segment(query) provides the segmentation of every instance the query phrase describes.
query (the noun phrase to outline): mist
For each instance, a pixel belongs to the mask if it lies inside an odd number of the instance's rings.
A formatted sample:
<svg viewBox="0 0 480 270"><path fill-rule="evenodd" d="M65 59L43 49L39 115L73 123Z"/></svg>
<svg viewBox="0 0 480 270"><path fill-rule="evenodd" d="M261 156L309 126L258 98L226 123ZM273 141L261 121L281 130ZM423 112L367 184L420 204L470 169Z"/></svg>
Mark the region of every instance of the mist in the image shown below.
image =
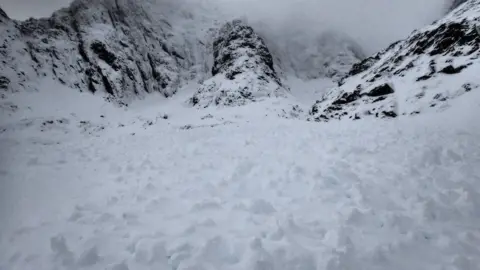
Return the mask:
<svg viewBox="0 0 480 270"><path fill-rule="evenodd" d="M305 32L314 35L327 30L334 30L344 32L358 42L364 49L369 54L380 50L395 41L405 37L414 30L430 23L439 18L445 13L446 7L452 0L318 0L217 0L224 10L235 16L247 18L252 23L261 23L267 26L278 34L293 32Z"/></svg>

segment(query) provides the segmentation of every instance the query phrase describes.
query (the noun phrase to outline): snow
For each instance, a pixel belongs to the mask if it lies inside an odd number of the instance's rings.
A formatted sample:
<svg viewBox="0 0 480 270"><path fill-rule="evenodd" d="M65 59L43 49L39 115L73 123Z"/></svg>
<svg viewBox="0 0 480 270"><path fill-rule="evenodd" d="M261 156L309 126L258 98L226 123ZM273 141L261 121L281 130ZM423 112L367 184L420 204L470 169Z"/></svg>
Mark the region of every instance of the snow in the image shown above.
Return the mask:
<svg viewBox="0 0 480 270"><path fill-rule="evenodd" d="M83 94L51 81L43 81L37 86L42 91L13 93L3 100L0 128L0 270L101 269L296 269L313 270L368 269L477 270L480 263L480 123L477 116L480 111L480 91L472 90L468 98L455 99L456 104L442 112L400 117L391 120L371 119L318 123L278 118L278 111L298 101L292 97L264 100L241 107L196 109L185 104L198 85L187 85L172 98L153 96L119 109L98 96ZM8 101L18 106L17 110L5 110Z"/></svg>

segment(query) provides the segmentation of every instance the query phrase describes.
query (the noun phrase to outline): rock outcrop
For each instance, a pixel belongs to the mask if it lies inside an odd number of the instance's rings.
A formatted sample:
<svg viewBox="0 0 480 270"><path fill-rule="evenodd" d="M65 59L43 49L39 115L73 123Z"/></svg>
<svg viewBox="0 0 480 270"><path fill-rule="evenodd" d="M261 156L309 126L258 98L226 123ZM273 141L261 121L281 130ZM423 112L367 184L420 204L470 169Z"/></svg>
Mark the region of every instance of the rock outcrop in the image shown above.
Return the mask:
<svg viewBox="0 0 480 270"><path fill-rule="evenodd" d="M205 81L193 96L188 100L192 106L207 107L211 105L222 106L233 106L244 105L250 102L254 102L265 97L271 97L282 96L286 90L283 86L275 71L272 56L263 39L249 26L240 20L235 20L227 23L221 28L213 44L213 51L214 61L212 71L213 77Z"/></svg>
<svg viewBox="0 0 480 270"><path fill-rule="evenodd" d="M322 100L316 102L310 112L312 120L321 121L346 118L357 119L368 116L385 118L416 114L430 110L445 109L457 98L479 86L477 73L480 67L480 35L476 29L480 12L480 0L471 0L450 13L444 18L420 30L414 32L406 39L393 44L386 49L354 65L346 77L340 80L339 86L333 89L324 96Z"/></svg>

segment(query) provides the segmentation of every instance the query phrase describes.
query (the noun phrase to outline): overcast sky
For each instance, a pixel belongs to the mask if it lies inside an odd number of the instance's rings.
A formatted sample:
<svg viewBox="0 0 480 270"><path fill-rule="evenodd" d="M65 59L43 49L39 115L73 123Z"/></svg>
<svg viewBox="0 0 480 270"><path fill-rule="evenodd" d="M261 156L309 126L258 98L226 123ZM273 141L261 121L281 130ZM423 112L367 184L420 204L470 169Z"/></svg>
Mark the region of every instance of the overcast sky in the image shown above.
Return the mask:
<svg viewBox="0 0 480 270"><path fill-rule="evenodd" d="M223 4L224 8L231 11L237 15L245 15L251 19L261 21L274 28L280 33L285 29L300 29L308 31L319 31L330 28L336 28L345 32L353 37L361 44L368 47L368 52L373 52L386 46L390 43L406 36L413 30L427 24L441 16L446 2L451 0L213 0ZM29 17L42 17L49 16L54 11L69 4L72 0L1 0L0 4L10 17L17 19L25 19ZM183 0L187 1L199 1L197 0Z"/></svg>

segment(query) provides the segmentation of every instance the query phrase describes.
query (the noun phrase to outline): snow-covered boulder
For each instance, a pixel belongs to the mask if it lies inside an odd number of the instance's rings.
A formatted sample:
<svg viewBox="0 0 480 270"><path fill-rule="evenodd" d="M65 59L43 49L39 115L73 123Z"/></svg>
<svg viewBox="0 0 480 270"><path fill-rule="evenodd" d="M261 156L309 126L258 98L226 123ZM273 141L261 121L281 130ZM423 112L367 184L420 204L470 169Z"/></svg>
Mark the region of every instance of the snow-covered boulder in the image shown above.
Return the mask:
<svg viewBox="0 0 480 270"><path fill-rule="evenodd" d="M323 121L346 118L357 119L367 116L384 117L395 117L399 115L411 115L433 110L442 110L452 105L455 99L479 87L480 83L478 76L480 72L480 36L476 29L480 12L480 0L471 0L456 9L440 20L422 29L415 31L407 38L393 44L386 49L354 65L346 77L340 80L338 87L332 89L320 100L315 103L310 112L312 120Z"/></svg>
<svg viewBox="0 0 480 270"><path fill-rule="evenodd" d="M220 30L213 44L213 51L214 61L212 71L213 77L207 80L201 85L197 91L188 101L194 106L205 107L212 105L235 106L243 105L267 97L283 96L286 90L281 82L274 69L272 56L263 39L249 26L239 19L225 24Z"/></svg>

